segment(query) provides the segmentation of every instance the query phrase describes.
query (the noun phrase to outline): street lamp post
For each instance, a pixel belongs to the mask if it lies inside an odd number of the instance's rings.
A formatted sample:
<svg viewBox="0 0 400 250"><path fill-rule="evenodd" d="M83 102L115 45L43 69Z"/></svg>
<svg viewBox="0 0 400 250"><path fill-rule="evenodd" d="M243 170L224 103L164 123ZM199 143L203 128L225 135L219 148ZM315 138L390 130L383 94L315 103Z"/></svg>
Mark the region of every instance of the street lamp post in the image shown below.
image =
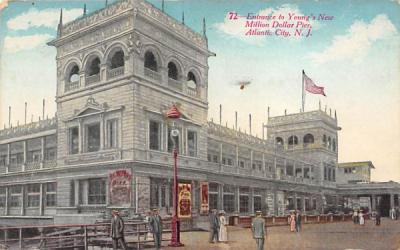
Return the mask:
<svg viewBox="0 0 400 250"><path fill-rule="evenodd" d="M176 143L175 138L179 138L179 130L175 128L171 132L170 136L173 143L173 156L174 160L173 173L174 177L173 190L173 214L171 226L172 232L171 241L169 246L175 247L179 247L184 245L180 242L180 232L179 221L177 212L178 204L178 192L177 169L177 162L178 152ZM171 109L167 113L167 117L171 119L176 119L180 118L180 112L174 104Z"/></svg>

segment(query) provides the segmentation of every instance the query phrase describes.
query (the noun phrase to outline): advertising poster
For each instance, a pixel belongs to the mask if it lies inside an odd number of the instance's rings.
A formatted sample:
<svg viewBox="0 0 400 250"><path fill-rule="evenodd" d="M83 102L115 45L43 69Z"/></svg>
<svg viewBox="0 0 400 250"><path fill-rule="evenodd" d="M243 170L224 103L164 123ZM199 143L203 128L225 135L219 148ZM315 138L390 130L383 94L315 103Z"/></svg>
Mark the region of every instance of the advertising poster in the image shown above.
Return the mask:
<svg viewBox="0 0 400 250"><path fill-rule="evenodd" d="M141 239L153 247L171 250L181 239L185 249L322 249L400 250L400 103L400 0L53 0L0 0L0 249L38 249L44 241L48 248L70 249L80 247L67 244L85 239L80 226L85 224L89 233L96 230L92 223L118 221L118 211L125 224L126 242L131 245L130 239ZM132 219L146 229L148 222L164 222L151 227L164 229L160 247L131 226ZM98 233L90 237L88 244L95 248L112 244L113 238ZM173 178L177 176L178 194L174 195ZM262 241L264 221L268 232ZM174 145L178 150L175 170ZM154 220L156 212L162 218ZM77 240L66 241L71 236Z"/></svg>
<svg viewBox="0 0 400 250"><path fill-rule="evenodd" d="M209 203L208 198L209 200L208 193L208 182L201 182L201 213L207 214L209 210Z"/></svg>
<svg viewBox="0 0 400 250"><path fill-rule="evenodd" d="M122 169L118 170L112 171L109 174L109 185L110 201L110 205L113 206L118 206L129 205L131 201L131 196L132 176L131 171L127 169Z"/></svg>
<svg viewBox="0 0 400 250"><path fill-rule="evenodd" d="M178 217L181 218L191 218L192 214L191 205L192 205L191 194L191 184L182 183L178 183Z"/></svg>

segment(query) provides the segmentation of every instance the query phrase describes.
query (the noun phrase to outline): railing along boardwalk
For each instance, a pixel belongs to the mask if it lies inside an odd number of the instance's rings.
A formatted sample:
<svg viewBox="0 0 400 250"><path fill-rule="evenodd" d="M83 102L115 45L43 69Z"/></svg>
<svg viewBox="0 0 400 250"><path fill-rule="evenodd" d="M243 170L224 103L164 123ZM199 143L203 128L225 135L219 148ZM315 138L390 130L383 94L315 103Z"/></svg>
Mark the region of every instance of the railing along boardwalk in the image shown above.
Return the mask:
<svg viewBox="0 0 400 250"><path fill-rule="evenodd" d="M94 224L72 224L52 225L34 226L30 225L10 227L0 227L0 249L77 249L89 249L89 246L106 247L112 247L112 240L110 236L110 222L102 222ZM147 235L149 231L147 222L139 221L128 221L124 222L125 226L124 232L126 244L130 247L134 247L139 250L143 245L148 244L154 245L153 239L148 239ZM170 220L163 220L163 241L170 241Z"/></svg>
<svg viewBox="0 0 400 250"><path fill-rule="evenodd" d="M302 215L302 224L325 223L337 222L350 221L352 220L352 215L348 214L322 214L320 215ZM289 225L289 215L285 216L264 216L266 223L266 227L273 226L278 226ZM233 215L233 218L229 221L231 225L237 225L241 227L251 227L251 222L254 216L237 216L236 223ZM365 215L365 219L369 219L369 215Z"/></svg>

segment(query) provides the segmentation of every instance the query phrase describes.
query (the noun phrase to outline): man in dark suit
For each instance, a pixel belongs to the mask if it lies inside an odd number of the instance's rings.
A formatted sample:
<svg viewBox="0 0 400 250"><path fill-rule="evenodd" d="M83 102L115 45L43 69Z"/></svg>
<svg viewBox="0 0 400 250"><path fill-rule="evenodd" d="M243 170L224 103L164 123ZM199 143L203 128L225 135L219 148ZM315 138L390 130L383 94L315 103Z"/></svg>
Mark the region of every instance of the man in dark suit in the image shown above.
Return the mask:
<svg viewBox="0 0 400 250"><path fill-rule="evenodd" d="M209 216L210 228L210 232L209 241L210 243L214 243L214 238L216 243L217 241L218 243L219 238L218 240L219 225L220 227L219 219L217 215L217 210L215 209L213 209L210 214Z"/></svg>
<svg viewBox="0 0 400 250"><path fill-rule="evenodd" d="M163 225L162 224L162 219L159 213L158 209L153 209L153 214L151 218L150 219L150 225L153 232L153 236L156 250L161 248L162 236Z"/></svg>
<svg viewBox="0 0 400 250"><path fill-rule="evenodd" d="M256 216L253 220L251 225L253 237L256 240L257 250L263 250L264 248L264 243L266 231L265 230L265 221L263 217L262 219L262 212L260 211L256 211Z"/></svg>
<svg viewBox="0 0 400 250"><path fill-rule="evenodd" d="M301 228L301 214L299 210L297 210L296 213L295 218L296 232L299 232Z"/></svg>
<svg viewBox="0 0 400 250"><path fill-rule="evenodd" d="M122 219L119 215L119 213L117 210L113 210L112 212L111 225L111 230L110 235L112 239L113 250L117 250L119 248L118 247L119 242L123 250L127 249L127 248L124 237L124 224Z"/></svg>

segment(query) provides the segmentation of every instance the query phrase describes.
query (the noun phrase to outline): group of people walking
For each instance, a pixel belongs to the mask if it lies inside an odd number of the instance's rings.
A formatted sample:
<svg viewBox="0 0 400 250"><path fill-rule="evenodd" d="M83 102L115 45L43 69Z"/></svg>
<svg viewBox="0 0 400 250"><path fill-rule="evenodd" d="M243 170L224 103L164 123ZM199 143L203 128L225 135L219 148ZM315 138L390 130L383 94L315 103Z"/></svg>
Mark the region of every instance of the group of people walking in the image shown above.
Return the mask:
<svg viewBox="0 0 400 250"><path fill-rule="evenodd" d="M217 215L217 210L213 209L210 214L210 236L209 241L210 243L219 242L227 243L228 240L227 225L228 224L226 220L225 213L224 211L220 211Z"/></svg>
<svg viewBox="0 0 400 250"><path fill-rule="evenodd" d="M393 206L392 210L391 208L389 212L389 217L393 220L398 220L400 216L400 211L399 207L394 208Z"/></svg>
<svg viewBox="0 0 400 250"><path fill-rule="evenodd" d="M364 219L365 213L364 215L363 210L354 210L353 213L352 217L353 221L354 224L365 225L365 217Z"/></svg>
<svg viewBox="0 0 400 250"><path fill-rule="evenodd" d="M226 243L228 242L227 223L225 216L225 211L220 211L217 215L217 209L212 209L209 217L210 223L210 231L209 242L212 243L221 242ZM251 228L253 236L256 242L257 250L264 250L264 242L266 233L265 226L265 221L263 217L261 211L256 211L256 216L253 220L251 224Z"/></svg>
<svg viewBox="0 0 400 250"><path fill-rule="evenodd" d="M123 220L120 216L119 211L113 210L112 212L110 236L112 239L113 250L117 250L120 246L123 250L127 249L127 245L125 241L124 232L124 224ZM159 213L158 209L153 209L152 212L148 212L147 217L146 215L146 220L148 224L148 235L145 236L146 238L153 237L155 246L156 249L160 249L162 240L162 232L163 228L162 219Z"/></svg>
<svg viewBox="0 0 400 250"><path fill-rule="evenodd" d="M290 227L290 231L293 232L300 232L301 228L301 214L299 210L296 210L291 212L289 217L288 220Z"/></svg>

